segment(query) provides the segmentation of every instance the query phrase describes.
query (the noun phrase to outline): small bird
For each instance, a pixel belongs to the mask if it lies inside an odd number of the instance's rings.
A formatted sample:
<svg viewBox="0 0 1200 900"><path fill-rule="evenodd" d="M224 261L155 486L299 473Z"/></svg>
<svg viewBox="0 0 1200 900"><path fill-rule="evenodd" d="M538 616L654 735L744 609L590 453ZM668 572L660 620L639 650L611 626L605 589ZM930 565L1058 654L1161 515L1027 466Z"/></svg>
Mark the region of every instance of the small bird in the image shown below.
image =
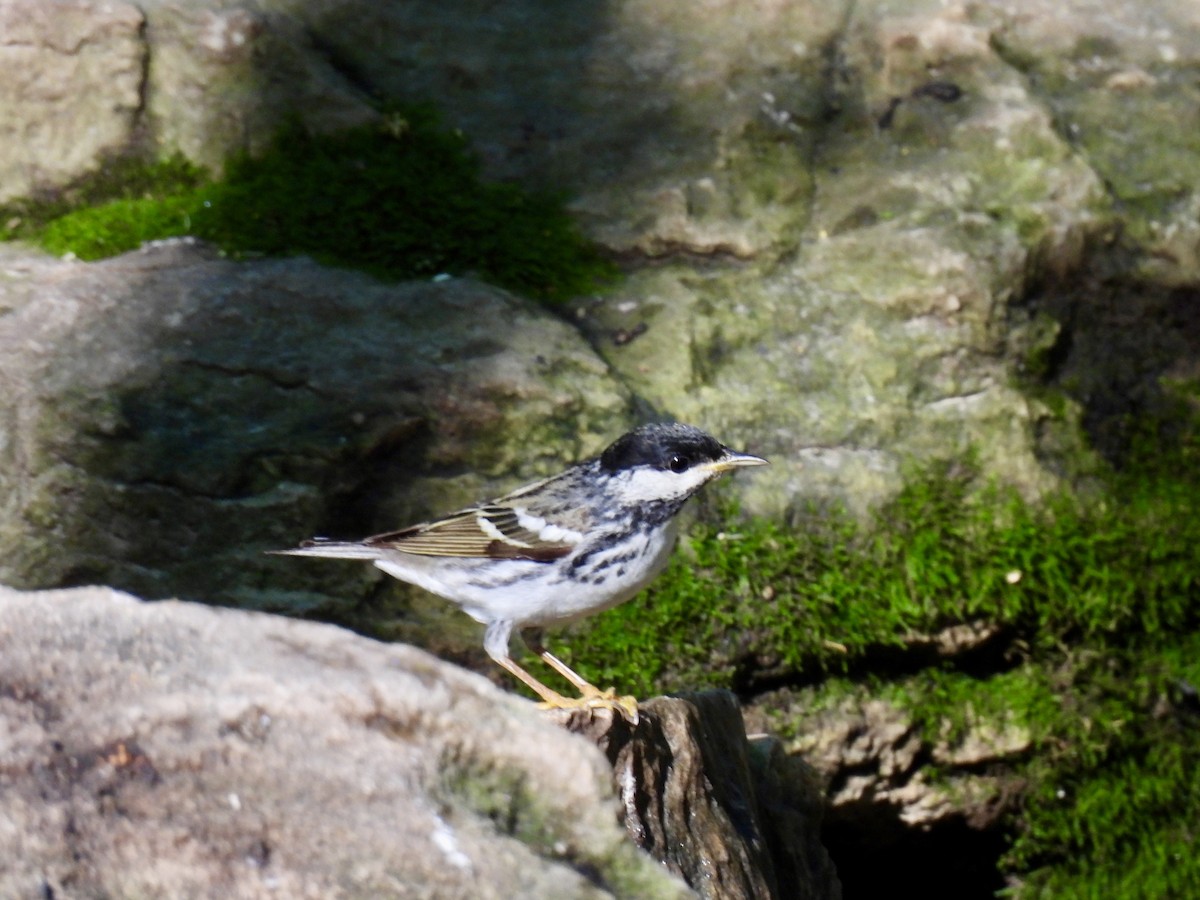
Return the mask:
<svg viewBox="0 0 1200 900"><path fill-rule="evenodd" d="M633 597L665 567L675 543L678 511L703 485L731 469L768 464L766 459L731 450L697 427L680 424L647 424L623 435L599 455L497 499L455 512L441 519L347 543L315 538L280 554L370 560L387 574L450 600L486 627L483 647L491 658L541 697L545 708L611 708L636 725L637 700L594 687L544 647L542 631L613 607ZM540 682L511 659L508 646L514 627L530 649L580 691L579 699L566 698Z"/></svg>

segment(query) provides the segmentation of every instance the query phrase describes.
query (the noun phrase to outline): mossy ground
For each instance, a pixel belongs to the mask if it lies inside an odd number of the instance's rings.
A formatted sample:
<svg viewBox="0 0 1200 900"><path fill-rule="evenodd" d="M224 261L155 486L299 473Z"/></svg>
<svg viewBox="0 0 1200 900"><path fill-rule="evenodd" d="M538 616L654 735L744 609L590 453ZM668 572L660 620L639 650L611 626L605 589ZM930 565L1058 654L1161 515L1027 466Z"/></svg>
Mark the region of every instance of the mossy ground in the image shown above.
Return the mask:
<svg viewBox="0 0 1200 900"><path fill-rule="evenodd" d="M147 164L131 159L114 161L96 175L56 196L9 204L0 211L6 237L32 240L54 253L92 260L131 250L150 240L190 235L210 241L232 255L310 255L322 263L363 269L383 278L424 278L440 274L471 275L542 300L559 300L595 288L616 271L574 227L558 196L482 179L478 162L461 134L441 127L430 110L411 108L385 116L381 124L317 136L296 125L285 128L265 155L232 159L218 181L179 158Z"/></svg>
<svg viewBox="0 0 1200 900"><path fill-rule="evenodd" d="M1200 881L1200 700L1200 607L1196 602L1200 568L1200 450L1194 427L1166 453L1156 437L1123 474L1113 474L1105 493L1084 501L1066 493L1033 507L1008 490L979 486L970 466L924 474L864 527L839 514L816 515L795 527L718 517L727 530L701 523L692 533L666 575L644 597L586 623L568 642L570 663L599 682L642 694L715 685L751 694L765 671L772 683L816 684L834 694L857 682L905 707L930 741L965 729L964 715L1019 726L1033 738L1033 753L1007 764L1010 781L1026 785L1018 811L1007 822L1012 841L1000 867L1021 896L1141 897L1186 896ZM988 666L920 657L912 639L956 623L980 621L1001 626L1005 647Z"/></svg>

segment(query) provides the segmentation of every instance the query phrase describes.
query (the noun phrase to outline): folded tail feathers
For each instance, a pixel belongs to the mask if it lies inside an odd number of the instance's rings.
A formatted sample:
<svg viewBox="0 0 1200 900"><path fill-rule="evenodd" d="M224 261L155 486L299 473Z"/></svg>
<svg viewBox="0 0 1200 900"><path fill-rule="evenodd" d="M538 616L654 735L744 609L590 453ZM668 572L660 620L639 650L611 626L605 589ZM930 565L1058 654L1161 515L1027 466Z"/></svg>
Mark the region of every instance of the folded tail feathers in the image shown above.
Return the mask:
<svg viewBox="0 0 1200 900"><path fill-rule="evenodd" d="M303 542L300 546L292 549L276 551L270 551L275 555L289 555L334 558L355 559L376 559L379 554L378 548L371 547L359 542L342 542L323 539L317 539Z"/></svg>

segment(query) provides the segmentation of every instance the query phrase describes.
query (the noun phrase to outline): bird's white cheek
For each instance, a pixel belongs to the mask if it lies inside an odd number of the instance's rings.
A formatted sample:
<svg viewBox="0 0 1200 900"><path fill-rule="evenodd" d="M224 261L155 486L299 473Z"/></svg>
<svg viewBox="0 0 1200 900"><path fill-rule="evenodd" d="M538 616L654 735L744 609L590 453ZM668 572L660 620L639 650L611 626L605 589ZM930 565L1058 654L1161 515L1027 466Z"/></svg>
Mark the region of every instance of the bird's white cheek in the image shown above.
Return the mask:
<svg viewBox="0 0 1200 900"><path fill-rule="evenodd" d="M638 469L631 472L617 483L617 490L621 500L630 503L639 503L680 498L690 495L708 480L709 474L703 471L689 470L681 474L655 469Z"/></svg>

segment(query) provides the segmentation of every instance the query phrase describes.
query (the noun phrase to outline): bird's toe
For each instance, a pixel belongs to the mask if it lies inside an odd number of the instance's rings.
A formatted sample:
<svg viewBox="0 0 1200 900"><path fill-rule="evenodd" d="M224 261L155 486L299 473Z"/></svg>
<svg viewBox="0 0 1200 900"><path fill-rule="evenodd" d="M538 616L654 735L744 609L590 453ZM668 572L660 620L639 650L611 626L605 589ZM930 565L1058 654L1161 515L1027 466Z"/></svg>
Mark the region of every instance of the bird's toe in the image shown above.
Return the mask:
<svg viewBox="0 0 1200 900"><path fill-rule="evenodd" d="M609 709L618 713L632 726L637 726L639 719L637 699L631 696L616 696L612 689L602 692L593 688L594 693L573 699L561 697L553 701L545 701L538 704L539 708L548 710L563 709L569 710L582 709Z"/></svg>

